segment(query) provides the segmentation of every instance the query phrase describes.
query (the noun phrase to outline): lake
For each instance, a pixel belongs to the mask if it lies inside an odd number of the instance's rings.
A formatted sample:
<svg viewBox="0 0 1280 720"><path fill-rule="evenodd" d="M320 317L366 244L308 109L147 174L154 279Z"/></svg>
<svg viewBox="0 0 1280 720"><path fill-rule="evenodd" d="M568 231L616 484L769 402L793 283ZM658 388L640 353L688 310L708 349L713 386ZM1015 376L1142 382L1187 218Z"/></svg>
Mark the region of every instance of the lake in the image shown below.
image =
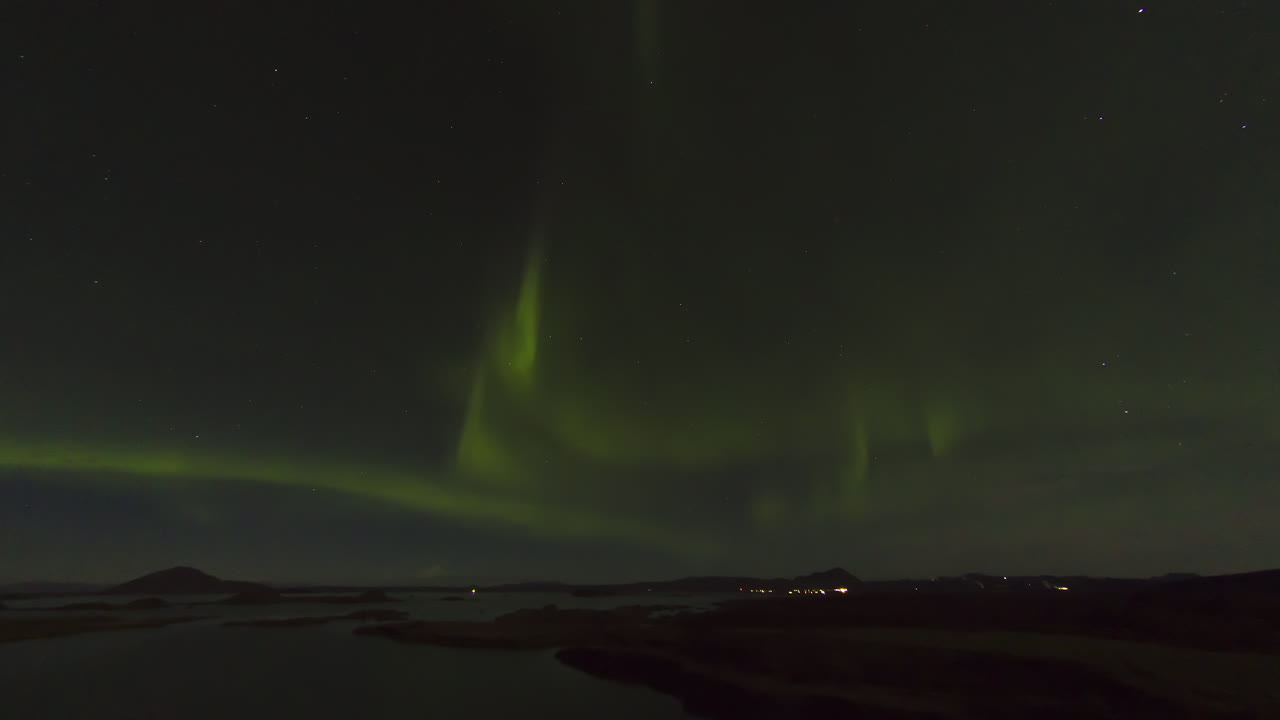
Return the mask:
<svg viewBox="0 0 1280 720"><path fill-rule="evenodd" d="M461 649L405 644L350 633L356 622L339 620L323 626L288 628L221 627L226 619L336 615L367 607L396 608L424 620L486 620L518 608L544 606L604 608L637 603L707 605L718 598L625 597L621 598L574 598L566 595L494 594L460 602L441 602L440 595L412 594L405 602L369 605L294 604L248 607L212 606L112 613L129 617L213 615L214 619L159 628L114 631L0 644L0 689L5 717L22 719L91 717L100 720L179 718L184 720L240 717L375 718L421 717L442 712L446 716L593 718L686 718L678 700L645 688L605 682L559 664L551 651L523 652ZM13 609L86 601L128 602L133 596L5 601ZM218 598L188 597L168 597L175 604ZM36 617L9 610L0 617Z"/></svg>

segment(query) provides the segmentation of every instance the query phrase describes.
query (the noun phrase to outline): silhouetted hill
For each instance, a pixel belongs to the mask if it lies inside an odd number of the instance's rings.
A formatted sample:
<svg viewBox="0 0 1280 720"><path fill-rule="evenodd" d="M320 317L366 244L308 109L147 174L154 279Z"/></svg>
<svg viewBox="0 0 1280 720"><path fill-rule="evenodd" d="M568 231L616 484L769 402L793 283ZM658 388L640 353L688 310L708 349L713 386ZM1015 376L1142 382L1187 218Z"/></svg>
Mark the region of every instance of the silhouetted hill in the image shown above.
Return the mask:
<svg viewBox="0 0 1280 720"><path fill-rule="evenodd" d="M580 596L599 596L653 592L676 593L725 593L743 591L758 591L785 592L792 589L813 589L856 588L862 584L858 578L840 567L791 578L764 578L740 576L693 576L672 580L604 585L588 585L566 586L562 588Z"/></svg>
<svg viewBox="0 0 1280 720"><path fill-rule="evenodd" d="M222 580L191 567L177 567L148 574L108 589L103 594L132 594L155 595L190 594L215 594L222 593L271 592L270 588L262 584L244 581Z"/></svg>
<svg viewBox="0 0 1280 720"><path fill-rule="evenodd" d="M852 588L861 584L861 580L842 568L834 568L826 571L818 572L794 578L793 585L797 588L805 589Z"/></svg>
<svg viewBox="0 0 1280 720"><path fill-rule="evenodd" d="M1149 613L1185 613L1199 616L1241 618L1280 618L1280 569L1246 573L1201 577L1153 584L1134 594L1131 600L1131 610Z"/></svg>
<svg viewBox="0 0 1280 720"><path fill-rule="evenodd" d="M1210 586L1276 593L1280 591L1280 568L1244 573L1199 577L1200 576L1182 582L1193 586L1198 583Z"/></svg>
<svg viewBox="0 0 1280 720"><path fill-rule="evenodd" d="M999 576L977 573L970 573L961 576L953 577L867 581L858 586L863 592L882 594L913 593L946 595L972 593L992 593L1039 594L1066 591L1077 593L1126 593L1163 581L1154 579L1121 578L1055 575L1019 576Z"/></svg>

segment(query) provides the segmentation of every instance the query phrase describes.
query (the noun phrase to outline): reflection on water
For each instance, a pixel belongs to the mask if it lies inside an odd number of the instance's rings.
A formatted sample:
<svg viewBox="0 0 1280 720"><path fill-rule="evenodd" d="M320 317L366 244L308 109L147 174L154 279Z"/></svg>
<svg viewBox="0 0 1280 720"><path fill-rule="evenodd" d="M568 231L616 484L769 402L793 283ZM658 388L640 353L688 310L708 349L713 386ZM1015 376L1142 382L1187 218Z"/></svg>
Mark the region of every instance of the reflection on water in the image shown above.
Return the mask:
<svg viewBox="0 0 1280 720"><path fill-rule="evenodd" d="M153 629L118 631L0 644L0 693L6 718L189 719L246 717L395 718L438 712L484 717L557 717L666 718L687 717L674 699L646 689L604 682L560 665L550 652L508 652L413 646L350 634L355 623L346 621L313 627L278 629L220 627L224 619L341 614L361 606L307 604L258 607L210 606L127 613L129 617L186 614L217 614L216 620ZM689 598L574 598L563 596L498 595L473 601L441 602L438 596L422 595L388 606L409 612L415 619L487 619L517 608L555 603L563 607L605 607L642 602L691 603ZM33 606L31 602L11 602L10 607ZM100 598L119 603L133 598ZM40 602L47 607L69 601ZM29 616L9 611L7 617Z"/></svg>

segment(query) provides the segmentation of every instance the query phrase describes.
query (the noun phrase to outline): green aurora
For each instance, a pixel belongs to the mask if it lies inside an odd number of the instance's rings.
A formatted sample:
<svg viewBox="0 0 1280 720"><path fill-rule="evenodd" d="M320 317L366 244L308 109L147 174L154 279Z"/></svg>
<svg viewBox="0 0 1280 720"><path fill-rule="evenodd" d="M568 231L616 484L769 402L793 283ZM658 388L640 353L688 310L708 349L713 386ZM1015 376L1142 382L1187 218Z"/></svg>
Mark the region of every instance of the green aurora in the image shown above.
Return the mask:
<svg viewBox="0 0 1280 720"><path fill-rule="evenodd" d="M1162 79L1180 47L1155 35L1120 35L1086 52L1073 36L1035 42L1003 29L919 36L921 22L905 9L814 8L788 15L716 12L704 4L636 0L616 9L584 2L563 16L533 5L498 3L493 26L512 62L487 49L475 64L519 74L525 94L460 80L449 103L394 74L381 91L431 106L387 132L395 146L371 145L398 107L353 131L339 128L260 173L260 147L245 139L243 175L259 182L222 228L195 228L181 204L138 261L104 241L73 262L58 250L30 250L22 313L9 304L16 345L3 366L0 468L43 482L151 495L192 486L252 485L376 504L444 523L542 541L639 548L693 569L780 568L817 548L910 548L915 557L945 556L951 538L973 539L975 556L999 547L998 534L1106 558L1112 548L1088 546L1098 524L1122 537L1140 513L1186 518L1205 506L1230 518L1237 505L1202 500L1241 486L1241 508L1264 505L1269 452L1280 445L1276 264L1275 150L1254 148L1214 92L1191 99ZM322 211L328 186L313 184L262 220L254 198L273 196L275 177L323 176L319 149L347 142L350 185ZM409 208L383 221L361 205L370 157L410 157L380 192ZM301 247L267 252L270 220ZM413 46L383 68L423 67ZM327 214L347 220L326 255ZM124 237L147 223L132 216L111 231ZM200 247L166 255L185 231ZM412 124L447 115L447 123L428 132ZM936 27L959 22L939 5ZM244 180L228 174L209 196ZM280 117L313 116L290 104ZM1260 119L1277 104L1247 106Z"/></svg>

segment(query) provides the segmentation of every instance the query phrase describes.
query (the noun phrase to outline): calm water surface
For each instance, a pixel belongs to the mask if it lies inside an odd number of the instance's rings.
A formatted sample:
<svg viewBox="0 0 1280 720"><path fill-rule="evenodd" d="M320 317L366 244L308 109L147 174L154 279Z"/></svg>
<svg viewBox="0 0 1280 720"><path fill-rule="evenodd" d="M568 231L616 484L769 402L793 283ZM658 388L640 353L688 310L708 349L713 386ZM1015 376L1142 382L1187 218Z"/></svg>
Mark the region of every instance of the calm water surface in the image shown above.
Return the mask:
<svg viewBox="0 0 1280 720"><path fill-rule="evenodd" d="M254 607L185 607L137 613L128 616L215 615L211 620L159 628L109 632L0 644L0 695L4 718L190 719L251 717L362 718L399 718L446 712L451 717L686 718L677 700L644 688L605 682L558 664L551 651L511 652L417 646L350 634L356 623L344 621L304 628L222 628L223 619L341 614L364 607L391 607L409 612L415 619L487 619L520 607L606 607L642 603L705 605L717 598L574 598L563 595L492 595L462 602L441 602L438 595L416 595L393 605L293 605ZM57 605L70 601L63 599L6 603L12 608ZM101 599L119 603L133 598L115 597ZM182 603L207 598L168 598ZM7 617L35 616L9 611Z"/></svg>

